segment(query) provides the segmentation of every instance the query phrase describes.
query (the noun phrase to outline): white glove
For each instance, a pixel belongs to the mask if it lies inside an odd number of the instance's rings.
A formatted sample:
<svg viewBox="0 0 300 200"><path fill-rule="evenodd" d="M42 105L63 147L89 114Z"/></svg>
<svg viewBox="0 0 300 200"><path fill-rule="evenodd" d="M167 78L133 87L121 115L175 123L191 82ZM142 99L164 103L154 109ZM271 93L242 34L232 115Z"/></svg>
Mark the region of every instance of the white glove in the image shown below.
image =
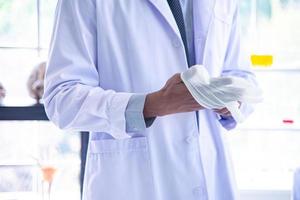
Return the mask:
<svg viewBox="0 0 300 200"><path fill-rule="evenodd" d="M181 78L188 89L197 102L201 105L209 109L220 109L226 107L231 113L233 117L238 123L243 122L245 118L242 114L239 109L239 102L244 103L257 103L262 101L262 91L245 79L237 77L231 76L214 78L210 78L210 77L206 69L201 65L196 65L181 73Z"/></svg>

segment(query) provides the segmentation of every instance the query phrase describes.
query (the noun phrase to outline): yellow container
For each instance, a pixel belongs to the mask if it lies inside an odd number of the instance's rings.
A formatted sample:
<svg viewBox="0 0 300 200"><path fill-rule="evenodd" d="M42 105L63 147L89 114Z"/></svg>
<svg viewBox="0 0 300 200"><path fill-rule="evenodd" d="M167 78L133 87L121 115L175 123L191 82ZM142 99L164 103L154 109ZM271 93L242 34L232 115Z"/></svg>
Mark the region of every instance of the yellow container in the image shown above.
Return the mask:
<svg viewBox="0 0 300 200"><path fill-rule="evenodd" d="M258 67L271 67L273 63L273 56L271 55L251 55L251 62L253 66Z"/></svg>

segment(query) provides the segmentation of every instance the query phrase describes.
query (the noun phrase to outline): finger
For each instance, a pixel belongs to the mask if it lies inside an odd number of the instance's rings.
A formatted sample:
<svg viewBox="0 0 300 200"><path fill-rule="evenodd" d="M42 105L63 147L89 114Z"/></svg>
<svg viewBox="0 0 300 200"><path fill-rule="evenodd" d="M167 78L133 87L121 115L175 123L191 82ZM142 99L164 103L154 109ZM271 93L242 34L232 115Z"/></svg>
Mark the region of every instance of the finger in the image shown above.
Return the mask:
<svg viewBox="0 0 300 200"><path fill-rule="evenodd" d="M198 106L202 107L197 101L193 100L190 100L186 102L186 105L190 107L195 108L200 107Z"/></svg>
<svg viewBox="0 0 300 200"><path fill-rule="evenodd" d="M216 112L218 115L228 117L226 116L231 116L231 113L229 112L224 113Z"/></svg>
<svg viewBox="0 0 300 200"><path fill-rule="evenodd" d="M222 114L222 116L227 116L225 117L230 116L231 116L231 112L229 111L227 112Z"/></svg>
<svg viewBox="0 0 300 200"><path fill-rule="evenodd" d="M226 107L219 109L212 109L216 112L224 113L228 111Z"/></svg>
<svg viewBox="0 0 300 200"><path fill-rule="evenodd" d="M175 84L177 83L181 83L182 81L180 73L177 73L173 75L170 79L171 82Z"/></svg>
<svg viewBox="0 0 300 200"><path fill-rule="evenodd" d="M191 106L186 109L188 112L196 111L201 110L204 108L204 107L198 104L197 106Z"/></svg>
<svg viewBox="0 0 300 200"><path fill-rule="evenodd" d="M179 73L176 73L178 74L174 74L171 78L168 79L164 87L165 88L171 85L174 85L182 82L181 78Z"/></svg>
<svg viewBox="0 0 300 200"><path fill-rule="evenodd" d="M227 116L227 115L231 115L230 111L229 111L226 109L222 109L214 111L220 115Z"/></svg>
<svg viewBox="0 0 300 200"><path fill-rule="evenodd" d="M186 95L187 94L191 95L188 89L184 83L183 82L181 83L177 83L176 87L180 93Z"/></svg>

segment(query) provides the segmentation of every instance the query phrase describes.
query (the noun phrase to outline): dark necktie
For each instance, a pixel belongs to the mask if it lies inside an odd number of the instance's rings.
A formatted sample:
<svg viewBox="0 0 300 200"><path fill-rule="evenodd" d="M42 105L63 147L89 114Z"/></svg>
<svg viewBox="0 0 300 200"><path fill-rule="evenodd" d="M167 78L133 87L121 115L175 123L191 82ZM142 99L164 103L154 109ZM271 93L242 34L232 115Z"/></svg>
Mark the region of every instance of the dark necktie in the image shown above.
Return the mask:
<svg viewBox="0 0 300 200"><path fill-rule="evenodd" d="M182 41L183 41L185 50L188 63L189 65L189 55L187 43L186 33L185 28L185 24L182 10L180 2L180 0L167 0L174 17L181 35Z"/></svg>

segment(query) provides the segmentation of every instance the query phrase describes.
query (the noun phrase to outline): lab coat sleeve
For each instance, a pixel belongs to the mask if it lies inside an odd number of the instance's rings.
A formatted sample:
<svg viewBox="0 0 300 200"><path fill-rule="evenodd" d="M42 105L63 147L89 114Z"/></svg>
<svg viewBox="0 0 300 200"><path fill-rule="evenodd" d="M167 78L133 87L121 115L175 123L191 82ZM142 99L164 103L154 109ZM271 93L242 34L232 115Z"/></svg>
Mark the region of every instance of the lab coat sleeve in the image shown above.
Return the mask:
<svg viewBox="0 0 300 200"><path fill-rule="evenodd" d="M240 28L239 16L238 11L238 3L236 3L234 16L231 27L231 31L227 49L222 72L222 76L236 76L250 80L253 84L257 85L255 76L250 67L251 66L250 61L250 55L249 51L245 47L241 39ZM221 117L219 121L223 127L229 130L235 128L236 124L235 120L231 117ZM240 110L245 115L243 116L248 117L254 110L252 105L242 103Z"/></svg>
<svg viewBox="0 0 300 200"><path fill-rule="evenodd" d="M101 75L99 76L97 62L97 49L96 6L93 0L59 0L56 11L56 18L49 55L49 59L46 72L45 85L44 101L46 113L51 120L62 129L69 129L81 131L105 132L117 139L127 138L125 116L125 109L132 94L128 93L120 93L113 90L105 90L101 88L99 82Z"/></svg>

